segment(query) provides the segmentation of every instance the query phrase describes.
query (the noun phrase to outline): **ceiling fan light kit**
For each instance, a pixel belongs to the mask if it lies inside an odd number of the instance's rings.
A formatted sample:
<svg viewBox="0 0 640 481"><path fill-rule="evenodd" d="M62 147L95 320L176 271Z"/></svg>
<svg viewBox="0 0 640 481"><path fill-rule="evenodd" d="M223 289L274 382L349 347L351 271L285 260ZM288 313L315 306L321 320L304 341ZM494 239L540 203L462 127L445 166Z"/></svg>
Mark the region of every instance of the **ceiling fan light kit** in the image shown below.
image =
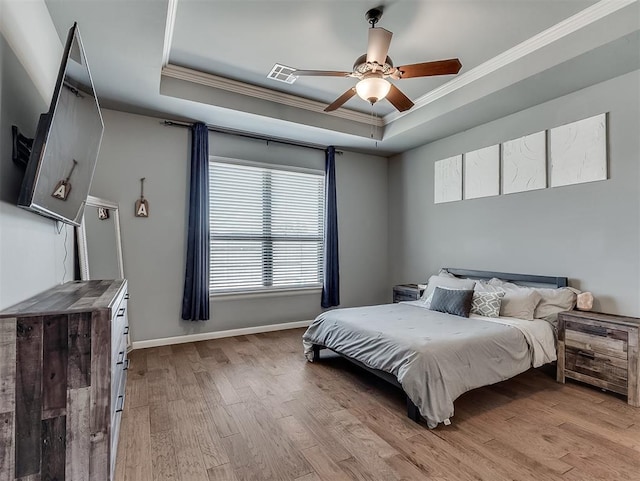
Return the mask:
<svg viewBox="0 0 640 481"><path fill-rule="evenodd" d="M373 73L372 75L365 77L356 84L356 91L359 97L367 101L373 105L376 102L385 98L389 92L391 87L391 84L381 76L375 76Z"/></svg>
<svg viewBox="0 0 640 481"><path fill-rule="evenodd" d="M394 67L392 61L387 55L392 37L392 32L375 26L382 15L382 7L367 10L365 17L371 26L369 30L367 52L356 60L352 71L294 70L292 75L297 76L352 77L359 79L355 87L350 88L331 104L324 109L327 113L339 108L356 94L365 101L373 104L385 98L399 111L406 111L413 107L413 102L392 83L386 79L400 80L407 78L457 74L462 66L458 58Z"/></svg>

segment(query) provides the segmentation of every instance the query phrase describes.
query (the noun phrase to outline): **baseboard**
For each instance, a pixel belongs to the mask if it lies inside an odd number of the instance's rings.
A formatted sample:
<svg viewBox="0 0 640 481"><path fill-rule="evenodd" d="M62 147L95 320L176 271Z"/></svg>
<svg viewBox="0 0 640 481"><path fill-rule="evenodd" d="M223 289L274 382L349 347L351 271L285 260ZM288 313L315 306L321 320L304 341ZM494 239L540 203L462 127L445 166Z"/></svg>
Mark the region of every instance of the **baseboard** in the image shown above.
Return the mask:
<svg viewBox="0 0 640 481"><path fill-rule="evenodd" d="M222 338L268 332L298 328L309 326L313 320L306 320L292 322L236 329L221 331L217 331L171 337L132 342L132 350L170 345L200 341Z"/></svg>

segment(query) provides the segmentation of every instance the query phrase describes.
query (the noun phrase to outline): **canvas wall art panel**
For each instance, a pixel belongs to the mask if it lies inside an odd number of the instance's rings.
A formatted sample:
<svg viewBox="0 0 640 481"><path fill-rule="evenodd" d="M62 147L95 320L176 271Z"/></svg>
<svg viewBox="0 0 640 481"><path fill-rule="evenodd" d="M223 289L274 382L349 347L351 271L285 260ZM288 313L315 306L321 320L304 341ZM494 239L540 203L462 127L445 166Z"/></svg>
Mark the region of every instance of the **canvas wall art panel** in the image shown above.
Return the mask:
<svg viewBox="0 0 640 481"><path fill-rule="evenodd" d="M499 155L500 153L499 144L470 152L464 155L464 199L471 199L499 195L500 191L500 163Z"/></svg>
<svg viewBox="0 0 640 481"><path fill-rule="evenodd" d="M550 129L550 171L551 187L562 186L603 180L607 180L607 115L605 113L565 125Z"/></svg>
<svg viewBox="0 0 640 481"><path fill-rule="evenodd" d="M502 143L502 193L507 194L547 188L546 151L546 132L542 131L516 139Z"/></svg>
<svg viewBox="0 0 640 481"><path fill-rule="evenodd" d="M462 154L435 162L434 167L434 204L442 203L462 200Z"/></svg>

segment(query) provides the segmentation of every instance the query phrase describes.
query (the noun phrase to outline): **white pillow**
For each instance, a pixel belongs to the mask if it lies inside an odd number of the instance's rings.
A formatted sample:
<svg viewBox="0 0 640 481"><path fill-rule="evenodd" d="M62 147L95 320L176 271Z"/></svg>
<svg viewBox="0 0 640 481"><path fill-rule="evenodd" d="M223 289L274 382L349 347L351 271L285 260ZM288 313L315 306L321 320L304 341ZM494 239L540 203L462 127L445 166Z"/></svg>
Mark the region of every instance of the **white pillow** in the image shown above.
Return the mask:
<svg viewBox="0 0 640 481"><path fill-rule="evenodd" d="M518 286L514 284L507 283L498 279L492 279L486 283L482 282L476 283L476 290L487 292L505 292L500 309L500 316L507 317L512 317L527 320L533 320L536 307L541 299L541 295L532 288Z"/></svg>
<svg viewBox="0 0 640 481"><path fill-rule="evenodd" d="M532 287L530 288L540 294L541 299L535 309L534 314L534 319L543 319L554 324L557 322L557 314L564 311L571 310L576 306L577 296L581 291L570 287L556 288L544 288ZM489 284L507 289L521 289L524 287L495 278L489 281Z"/></svg>
<svg viewBox="0 0 640 481"><path fill-rule="evenodd" d="M454 277L447 277L434 275L429 278L428 284L421 298L425 303L425 307L429 308L430 306L431 300L436 287L439 287L447 289L473 290L476 284L474 280L468 279L462 279Z"/></svg>

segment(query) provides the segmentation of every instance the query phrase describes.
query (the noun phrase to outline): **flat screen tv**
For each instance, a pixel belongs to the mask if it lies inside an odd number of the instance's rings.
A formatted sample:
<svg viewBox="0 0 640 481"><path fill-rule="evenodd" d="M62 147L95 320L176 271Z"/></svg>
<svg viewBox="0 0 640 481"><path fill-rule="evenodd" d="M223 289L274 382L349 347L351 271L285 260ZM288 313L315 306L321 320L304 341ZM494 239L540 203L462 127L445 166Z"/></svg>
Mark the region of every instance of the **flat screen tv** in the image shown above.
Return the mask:
<svg viewBox="0 0 640 481"><path fill-rule="evenodd" d="M104 126L78 27L75 23L69 31L49 112L40 116L18 201L19 206L50 218L77 226L81 223L85 202L89 192L102 138Z"/></svg>

